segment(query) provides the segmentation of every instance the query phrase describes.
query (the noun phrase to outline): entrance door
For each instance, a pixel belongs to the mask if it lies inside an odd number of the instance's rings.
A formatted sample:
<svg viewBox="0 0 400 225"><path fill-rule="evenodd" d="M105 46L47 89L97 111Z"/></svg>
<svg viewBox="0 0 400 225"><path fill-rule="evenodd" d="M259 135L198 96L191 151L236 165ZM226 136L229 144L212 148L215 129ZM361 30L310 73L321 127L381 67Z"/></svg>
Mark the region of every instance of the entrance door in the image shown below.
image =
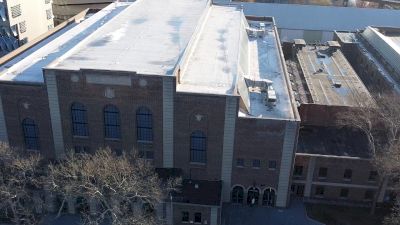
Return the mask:
<svg viewBox="0 0 400 225"><path fill-rule="evenodd" d="M263 198L263 205L265 206L274 207L275 205L275 198L276 200L275 192L272 188L268 188L264 191Z"/></svg>

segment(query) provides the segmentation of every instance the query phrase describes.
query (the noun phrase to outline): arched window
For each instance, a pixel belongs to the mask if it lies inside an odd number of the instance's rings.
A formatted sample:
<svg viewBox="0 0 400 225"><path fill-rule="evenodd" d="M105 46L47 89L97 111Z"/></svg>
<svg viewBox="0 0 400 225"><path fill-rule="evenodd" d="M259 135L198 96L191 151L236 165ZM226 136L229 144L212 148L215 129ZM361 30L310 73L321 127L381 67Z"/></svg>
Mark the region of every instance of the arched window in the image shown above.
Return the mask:
<svg viewBox="0 0 400 225"><path fill-rule="evenodd" d="M265 206L267 206L274 207L275 205L275 198L276 200L275 192L272 188L268 188L264 191L263 196L263 200L262 204Z"/></svg>
<svg viewBox="0 0 400 225"><path fill-rule="evenodd" d="M153 140L153 129L152 114L150 110L148 108L144 107L140 107L136 112L137 133L137 141L148 142L152 142Z"/></svg>
<svg viewBox="0 0 400 225"><path fill-rule="evenodd" d="M250 189L249 187L247 198L247 204L250 205L258 205L259 195L259 190L256 188L255 187L251 187Z"/></svg>
<svg viewBox="0 0 400 225"><path fill-rule="evenodd" d="M231 202L234 203L238 203L242 204L243 202L244 195L244 191L242 187L239 186L235 186L232 191L231 196Z"/></svg>
<svg viewBox="0 0 400 225"><path fill-rule="evenodd" d="M206 163L206 147L207 143L205 134L201 131L196 131L191 134L190 153L190 158L191 162L204 163Z"/></svg>
<svg viewBox="0 0 400 225"><path fill-rule="evenodd" d="M105 138L109 138L118 139L121 137L120 126L120 118L119 111L117 107L113 105L109 105L104 108L104 122L105 134Z"/></svg>
<svg viewBox="0 0 400 225"><path fill-rule="evenodd" d="M39 150L39 145L38 128L34 120L27 118L22 121L22 125L24 136L25 145L26 149L31 150Z"/></svg>
<svg viewBox="0 0 400 225"><path fill-rule="evenodd" d="M72 131L74 136L88 136L88 126L87 111L84 105L80 103L73 103L71 107L71 109Z"/></svg>

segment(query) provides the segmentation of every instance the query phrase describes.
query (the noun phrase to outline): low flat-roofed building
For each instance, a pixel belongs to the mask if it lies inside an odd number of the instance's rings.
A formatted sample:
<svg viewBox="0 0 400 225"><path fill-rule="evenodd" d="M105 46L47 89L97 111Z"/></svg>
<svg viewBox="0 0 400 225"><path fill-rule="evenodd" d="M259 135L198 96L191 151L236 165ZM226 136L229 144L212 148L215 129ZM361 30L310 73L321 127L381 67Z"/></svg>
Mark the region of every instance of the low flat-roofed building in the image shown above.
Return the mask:
<svg viewBox="0 0 400 225"><path fill-rule="evenodd" d="M400 28L390 27L372 27L368 27L358 32L335 31L335 38L343 47L343 51L351 64L372 94L377 95L388 92L400 93Z"/></svg>
<svg viewBox="0 0 400 225"><path fill-rule="evenodd" d="M340 46L337 42L329 42L325 45L299 45L293 44L292 49L295 62L288 60L289 69L292 75L292 85L295 89L296 97L298 102L300 115L303 123L330 125L334 124L335 114L348 108L355 107L369 107L375 104L369 92L341 51Z"/></svg>

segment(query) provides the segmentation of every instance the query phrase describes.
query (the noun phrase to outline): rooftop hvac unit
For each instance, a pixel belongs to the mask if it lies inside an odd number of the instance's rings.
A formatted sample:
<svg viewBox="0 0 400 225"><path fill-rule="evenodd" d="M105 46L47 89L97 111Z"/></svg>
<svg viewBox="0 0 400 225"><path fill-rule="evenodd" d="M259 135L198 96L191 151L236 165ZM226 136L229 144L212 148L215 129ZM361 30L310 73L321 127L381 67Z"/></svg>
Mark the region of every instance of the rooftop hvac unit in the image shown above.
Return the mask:
<svg viewBox="0 0 400 225"><path fill-rule="evenodd" d="M268 92L267 90L266 100L267 104L276 103L277 99L276 92L272 86L270 86L272 85L268 86Z"/></svg>
<svg viewBox="0 0 400 225"><path fill-rule="evenodd" d="M333 86L336 88L340 88L342 85L343 84L339 81L333 81Z"/></svg>

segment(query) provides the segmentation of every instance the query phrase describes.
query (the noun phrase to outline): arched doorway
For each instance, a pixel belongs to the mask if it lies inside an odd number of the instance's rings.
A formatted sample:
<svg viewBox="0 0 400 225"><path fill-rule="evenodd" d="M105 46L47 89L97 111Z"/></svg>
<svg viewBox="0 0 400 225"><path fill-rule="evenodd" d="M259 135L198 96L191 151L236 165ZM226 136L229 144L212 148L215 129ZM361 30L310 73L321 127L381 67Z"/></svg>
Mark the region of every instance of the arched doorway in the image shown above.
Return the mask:
<svg viewBox="0 0 400 225"><path fill-rule="evenodd" d="M250 189L249 187L247 198L247 204L250 205L258 205L259 195L259 190L256 188L255 187L251 187Z"/></svg>
<svg viewBox="0 0 400 225"><path fill-rule="evenodd" d="M243 204L244 193L244 189L243 188L239 186L235 186L232 190L231 195L231 202L234 203L239 204Z"/></svg>
<svg viewBox="0 0 400 225"><path fill-rule="evenodd" d="M266 206L273 207L275 206L275 202L276 198L275 194L275 190L271 188L267 188L267 190L266 188L263 194L263 198L262 205Z"/></svg>

